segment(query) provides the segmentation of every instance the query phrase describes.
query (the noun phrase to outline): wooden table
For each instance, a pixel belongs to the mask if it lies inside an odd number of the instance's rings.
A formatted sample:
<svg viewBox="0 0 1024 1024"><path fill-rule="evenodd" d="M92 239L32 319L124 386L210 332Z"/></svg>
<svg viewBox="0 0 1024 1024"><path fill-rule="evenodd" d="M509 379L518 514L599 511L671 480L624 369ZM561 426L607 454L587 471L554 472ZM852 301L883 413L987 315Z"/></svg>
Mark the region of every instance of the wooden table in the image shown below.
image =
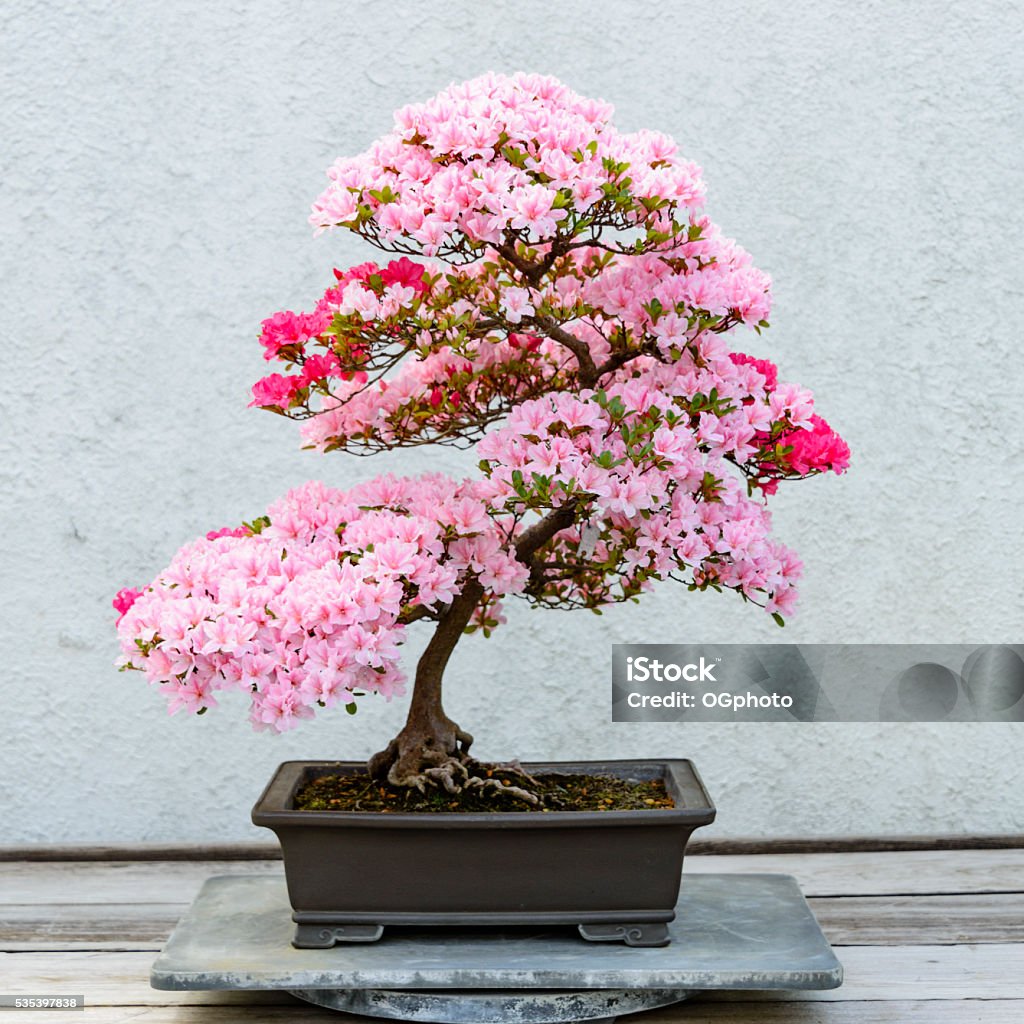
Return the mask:
<svg viewBox="0 0 1024 1024"><path fill-rule="evenodd" d="M796 876L844 966L847 978L842 988L828 993L714 995L630 1018L638 1024L757 1022L761 1024L906 1024L1022 1024L1024 1020L1024 849L962 849L897 852L793 853L694 856L687 859L687 872L781 872ZM148 986L148 971L154 956L206 877L216 874L281 872L279 860L9 860L0 862L0 994L84 993L87 1009L69 1017L67 1012L39 1011L10 1021L111 1024L129 1020L141 1024L251 1024L328 1022L345 1018L278 994L156 992Z"/></svg>

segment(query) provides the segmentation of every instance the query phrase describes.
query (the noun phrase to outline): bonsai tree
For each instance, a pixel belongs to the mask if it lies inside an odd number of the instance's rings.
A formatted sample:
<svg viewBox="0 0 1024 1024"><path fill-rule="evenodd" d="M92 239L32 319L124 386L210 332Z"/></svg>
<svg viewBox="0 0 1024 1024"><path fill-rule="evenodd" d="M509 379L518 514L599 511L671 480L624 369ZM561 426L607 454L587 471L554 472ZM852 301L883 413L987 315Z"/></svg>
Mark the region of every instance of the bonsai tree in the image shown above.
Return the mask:
<svg viewBox="0 0 1024 1024"><path fill-rule="evenodd" d="M371 773L399 787L460 789L489 783L468 752L473 738L443 710L442 679L452 651L465 633L489 633L503 621L500 601L511 594L550 608L593 610L638 597L658 580L676 580L691 591L730 590L782 622L794 607L801 562L770 535L767 501L781 482L846 470L850 450L815 410L809 390L780 380L772 362L736 351L741 327L759 334L768 326L771 281L703 214L704 188L699 169L662 133L618 133L606 103L581 97L549 76L484 76L397 112L394 129L359 156L337 160L310 217L315 230L348 229L388 256L341 270L309 312L278 312L262 323L263 355L284 367L254 384L252 405L298 421L307 448L363 454L430 444L474 447L480 474L470 479L383 476L344 492L315 482L291 491L251 524L215 531L183 548L149 586L117 595L123 668L142 670L175 710L204 714L222 689L248 693L254 727L286 731L316 711L376 693L388 699L405 693L398 650L414 622L434 631L416 669L406 725L369 763Z"/></svg>

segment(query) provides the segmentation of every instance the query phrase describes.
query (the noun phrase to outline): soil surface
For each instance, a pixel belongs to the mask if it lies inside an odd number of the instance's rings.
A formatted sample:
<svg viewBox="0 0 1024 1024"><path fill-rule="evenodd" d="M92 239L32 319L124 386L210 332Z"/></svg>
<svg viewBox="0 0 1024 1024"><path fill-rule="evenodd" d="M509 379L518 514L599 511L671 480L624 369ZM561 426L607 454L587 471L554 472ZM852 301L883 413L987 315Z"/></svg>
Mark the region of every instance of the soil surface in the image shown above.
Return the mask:
<svg viewBox="0 0 1024 1024"><path fill-rule="evenodd" d="M606 775L568 774L539 774L529 779L503 768L481 766L481 775L530 791L542 801L538 807L510 794L506 796L499 791L470 789L454 795L441 791L429 791L424 795L413 789L392 787L372 779L366 774L346 774L324 775L308 783L295 794L294 809L404 813L411 812L519 812L645 810L673 808L674 803L661 780L632 781Z"/></svg>

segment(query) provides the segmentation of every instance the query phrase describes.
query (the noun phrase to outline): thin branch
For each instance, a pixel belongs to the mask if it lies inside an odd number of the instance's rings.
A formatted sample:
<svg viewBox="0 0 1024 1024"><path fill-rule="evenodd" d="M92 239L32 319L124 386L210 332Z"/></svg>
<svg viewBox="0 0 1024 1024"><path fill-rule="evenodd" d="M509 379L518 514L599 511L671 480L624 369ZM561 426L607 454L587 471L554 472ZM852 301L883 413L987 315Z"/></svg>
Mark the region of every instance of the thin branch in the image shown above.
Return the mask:
<svg viewBox="0 0 1024 1024"><path fill-rule="evenodd" d="M430 609L426 605L420 604L408 609L400 614L397 620L398 623L407 625L425 618L431 619L438 622L449 607L447 605L443 605L436 609Z"/></svg>

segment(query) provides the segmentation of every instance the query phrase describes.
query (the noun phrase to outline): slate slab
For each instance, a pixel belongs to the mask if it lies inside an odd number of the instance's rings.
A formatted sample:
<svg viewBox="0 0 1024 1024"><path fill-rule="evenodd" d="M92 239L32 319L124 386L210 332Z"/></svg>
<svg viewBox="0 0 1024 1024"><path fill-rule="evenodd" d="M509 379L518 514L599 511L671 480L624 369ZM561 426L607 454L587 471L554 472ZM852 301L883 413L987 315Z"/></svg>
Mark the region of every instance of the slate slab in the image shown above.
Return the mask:
<svg viewBox="0 0 1024 1024"><path fill-rule="evenodd" d="M151 982L156 989L289 990L326 1006L345 1001L359 1012L372 1013L373 996L338 995L356 990L405 991L556 990L551 996L582 991L611 990L679 992L678 998L701 990L826 989L840 986L843 971L792 876L767 874L729 875L687 873L682 884L676 920L669 925L672 942L664 948L635 948L583 941L573 928L494 928L488 929L388 928L379 942L326 949L294 949L291 944L293 924L283 876L226 876L209 878L152 967ZM410 1019L445 1020L437 1015Z"/></svg>

